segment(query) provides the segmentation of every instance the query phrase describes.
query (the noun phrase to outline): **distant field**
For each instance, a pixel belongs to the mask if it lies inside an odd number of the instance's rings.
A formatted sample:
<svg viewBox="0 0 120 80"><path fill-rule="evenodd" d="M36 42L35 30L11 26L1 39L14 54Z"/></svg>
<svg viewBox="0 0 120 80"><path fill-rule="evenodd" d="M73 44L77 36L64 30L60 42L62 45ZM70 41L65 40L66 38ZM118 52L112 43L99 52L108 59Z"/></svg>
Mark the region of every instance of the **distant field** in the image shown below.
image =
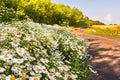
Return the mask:
<svg viewBox="0 0 120 80"><path fill-rule="evenodd" d="M86 32L96 34L107 36L115 37L120 38L120 25L94 25L90 27L85 30Z"/></svg>
<svg viewBox="0 0 120 80"><path fill-rule="evenodd" d="M90 27L93 28L97 28L104 29L117 30L117 31L120 30L120 25L94 25Z"/></svg>

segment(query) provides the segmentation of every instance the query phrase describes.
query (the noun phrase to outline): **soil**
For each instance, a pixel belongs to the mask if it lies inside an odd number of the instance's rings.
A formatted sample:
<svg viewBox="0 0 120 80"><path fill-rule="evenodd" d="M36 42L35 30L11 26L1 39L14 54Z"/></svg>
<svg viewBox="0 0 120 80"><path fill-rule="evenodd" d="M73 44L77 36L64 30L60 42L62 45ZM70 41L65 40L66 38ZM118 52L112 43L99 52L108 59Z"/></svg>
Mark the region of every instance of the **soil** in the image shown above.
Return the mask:
<svg viewBox="0 0 120 80"><path fill-rule="evenodd" d="M79 37L81 37L90 43L89 49L88 53L93 56L92 60L91 61L91 65L92 63L93 70L97 71L97 74L93 75L91 78L91 80L120 80L120 39L109 37L99 35L91 34L84 32L84 29L77 28L79 29L76 29L75 33L77 32L76 36Z"/></svg>

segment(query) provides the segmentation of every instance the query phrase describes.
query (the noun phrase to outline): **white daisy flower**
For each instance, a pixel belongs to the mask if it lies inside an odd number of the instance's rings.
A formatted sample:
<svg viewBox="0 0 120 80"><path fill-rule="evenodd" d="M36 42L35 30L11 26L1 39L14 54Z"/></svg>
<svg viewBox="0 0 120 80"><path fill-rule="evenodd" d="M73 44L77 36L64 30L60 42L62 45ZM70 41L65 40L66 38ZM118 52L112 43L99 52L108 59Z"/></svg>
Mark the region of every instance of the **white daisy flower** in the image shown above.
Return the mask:
<svg viewBox="0 0 120 80"><path fill-rule="evenodd" d="M0 76L0 80L3 78L7 77L6 76L5 74L1 74Z"/></svg>
<svg viewBox="0 0 120 80"><path fill-rule="evenodd" d="M36 73L41 73L41 69L43 69L43 68L37 65L35 65L34 64L33 69Z"/></svg>
<svg viewBox="0 0 120 80"><path fill-rule="evenodd" d="M59 71L62 72L64 71L64 67L58 67Z"/></svg>
<svg viewBox="0 0 120 80"><path fill-rule="evenodd" d="M22 76L27 74L28 71L25 69L21 70L23 69L18 69L20 70L16 73L20 76ZM27 77L28 76L26 76L26 77Z"/></svg>
<svg viewBox="0 0 120 80"><path fill-rule="evenodd" d="M55 73L55 68L51 68L53 69L49 69L49 71Z"/></svg>
<svg viewBox="0 0 120 80"><path fill-rule="evenodd" d="M29 65L26 69L29 71L33 70L32 69L31 65L30 67Z"/></svg>
<svg viewBox="0 0 120 80"><path fill-rule="evenodd" d="M25 65L26 67L31 66L30 62L27 62Z"/></svg>
<svg viewBox="0 0 120 80"><path fill-rule="evenodd" d="M54 73L50 72L49 74L48 72L48 76L50 80L54 80L55 79L54 75L55 77Z"/></svg>
<svg viewBox="0 0 120 80"><path fill-rule="evenodd" d="M4 79L7 80L16 80L15 76L13 75L9 75Z"/></svg>
<svg viewBox="0 0 120 80"><path fill-rule="evenodd" d="M27 66L23 65L20 65L20 68L25 68Z"/></svg>
<svg viewBox="0 0 120 80"><path fill-rule="evenodd" d="M14 63L14 59L10 59L6 62L10 63Z"/></svg>
<svg viewBox="0 0 120 80"><path fill-rule="evenodd" d="M70 68L70 66L64 65L63 67L64 71L68 71Z"/></svg>
<svg viewBox="0 0 120 80"><path fill-rule="evenodd" d="M71 80L77 80L77 77L79 76L72 74L69 76L73 79Z"/></svg>
<svg viewBox="0 0 120 80"><path fill-rule="evenodd" d="M24 53L26 54L22 57L26 60L32 61L36 59L35 58L30 56L30 54L28 53Z"/></svg>
<svg viewBox="0 0 120 80"><path fill-rule="evenodd" d="M14 66L13 65L11 69L13 72L17 72L18 71L18 67Z"/></svg>
<svg viewBox="0 0 120 80"><path fill-rule="evenodd" d="M65 80L67 80L69 76L69 74L65 74L63 78Z"/></svg>
<svg viewBox="0 0 120 80"><path fill-rule="evenodd" d="M29 80L40 80L40 78L38 77L30 77Z"/></svg>
<svg viewBox="0 0 120 80"><path fill-rule="evenodd" d="M5 68L0 67L0 73L4 72L5 70Z"/></svg>
<svg viewBox="0 0 120 80"><path fill-rule="evenodd" d="M30 61L34 61L35 59L35 58L30 56L29 59Z"/></svg>
<svg viewBox="0 0 120 80"><path fill-rule="evenodd" d="M24 59L18 59L14 58L13 61L15 63L16 63L20 64L24 62Z"/></svg>
<svg viewBox="0 0 120 80"><path fill-rule="evenodd" d="M62 75L58 72L56 72L55 75L57 77L62 77Z"/></svg>
<svg viewBox="0 0 120 80"><path fill-rule="evenodd" d="M18 47L19 43L19 40L15 39L11 42L10 42L13 47Z"/></svg>
<svg viewBox="0 0 120 80"><path fill-rule="evenodd" d="M36 73L32 71L31 70L30 75L34 76L35 74Z"/></svg>
<svg viewBox="0 0 120 80"><path fill-rule="evenodd" d="M9 50L5 49L2 50L3 54L5 54L9 53Z"/></svg>
<svg viewBox="0 0 120 80"><path fill-rule="evenodd" d="M7 60L12 59L12 55L10 54L4 54L6 55L2 55L1 54L0 59L4 61L9 61Z"/></svg>
<svg viewBox="0 0 120 80"><path fill-rule="evenodd" d="M43 73L47 74L48 72L46 68L43 68L42 71Z"/></svg>
<svg viewBox="0 0 120 80"><path fill-rule="evenodd" d="M24 59L26 56L27 59L25 60L34 61L35 59L35 58L30 56L30 54L26 53Z"/></svg>
<svg viewBox="0 0 120 80"><path fill-rule="evenodd" d="M28 60L28 58L25 54L23 57L24 60Z"/></svg>
<svg viewBox="0 0 120 80"><path fill-rule="evenodd" d="M17 49L16 47L16 52L17 52L19 56L23 57L25 53L25 49L18 47Z"/></svg>
<svg viewBox="0 0 120 80"><path fill-rule="evenodd" d="M49 61L49 60L45 58L41 58L40 61L45 64L46 63L50 62Z"/></svg>

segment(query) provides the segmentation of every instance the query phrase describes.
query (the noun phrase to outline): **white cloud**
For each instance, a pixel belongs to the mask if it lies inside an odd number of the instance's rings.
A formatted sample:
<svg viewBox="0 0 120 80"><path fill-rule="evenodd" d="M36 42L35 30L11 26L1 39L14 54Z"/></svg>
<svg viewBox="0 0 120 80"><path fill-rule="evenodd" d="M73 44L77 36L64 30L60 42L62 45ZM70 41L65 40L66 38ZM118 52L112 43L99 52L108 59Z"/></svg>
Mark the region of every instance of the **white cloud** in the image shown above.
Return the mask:
<svg viewBox="0 0 120 80"><path fill-rule="evenodd" d="M111 14L107 14L105 17L105 19L107 22L111 22L112 21L112 17Z"/></svg>

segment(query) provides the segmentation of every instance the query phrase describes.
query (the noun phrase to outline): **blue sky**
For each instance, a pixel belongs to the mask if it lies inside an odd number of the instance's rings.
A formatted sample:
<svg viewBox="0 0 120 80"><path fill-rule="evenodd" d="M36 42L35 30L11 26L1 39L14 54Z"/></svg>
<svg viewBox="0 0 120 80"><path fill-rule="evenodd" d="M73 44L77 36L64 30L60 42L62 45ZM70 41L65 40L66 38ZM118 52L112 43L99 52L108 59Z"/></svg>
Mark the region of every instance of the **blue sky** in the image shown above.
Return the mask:
<svg viewBox="0 0 120 80"><path fill-rule="evenodd" d="M71 7L75 7L79 9L79 10L83 12L84 15L89 17L91 19L96 20L100 20L100 21L105 23L108 24L120 24L120 0L50 0L55 3L60 3L71 6Z"/></svg>

